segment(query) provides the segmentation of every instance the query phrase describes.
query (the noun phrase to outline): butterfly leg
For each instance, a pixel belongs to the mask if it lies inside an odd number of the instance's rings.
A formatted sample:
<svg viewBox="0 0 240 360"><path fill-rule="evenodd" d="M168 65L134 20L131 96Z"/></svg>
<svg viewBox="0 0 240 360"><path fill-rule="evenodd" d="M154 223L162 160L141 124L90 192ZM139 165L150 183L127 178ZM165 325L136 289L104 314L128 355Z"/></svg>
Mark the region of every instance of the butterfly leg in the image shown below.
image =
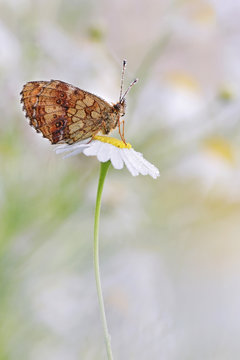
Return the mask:
<svg viewBox="0 0 240 360"><path fill-rule="evenodd" d="M87 144L91 143L94 139L95 141L95 136L98 134L101 129L99 129L95 131L92 135L88 143Z"/></svg>
<svg viewBox="0 0 240 360"><path fill-rule="evenodd" d="M118 124L119 132L121 138L125 145L127 145L125 140L124 133L124 121L123 119L120 123L120 120L118 120ZM121 123L122 125L122 132L121 129Z"/></svg>
<svg viewBox="0 0 240 360"><path fill-rule="evenodd" d="M124 142L126 145L124 133L125 125L125 121L123 120L121 121L122 127L122 134L124 141Z"/></svg>
<svg viewBox="0 0 240 360"><path fill-rule="evenodd" d="M94 141L94 134L87 143L88 144L92 142L93 139Z"/></svg>
<svg viewBox="0 0 240 360"><path fill-rule="evenodd" d="M89 141L86 143L89 144L94 140L95 140L95 137L97 133L94 133L91 137Z"/></svg>

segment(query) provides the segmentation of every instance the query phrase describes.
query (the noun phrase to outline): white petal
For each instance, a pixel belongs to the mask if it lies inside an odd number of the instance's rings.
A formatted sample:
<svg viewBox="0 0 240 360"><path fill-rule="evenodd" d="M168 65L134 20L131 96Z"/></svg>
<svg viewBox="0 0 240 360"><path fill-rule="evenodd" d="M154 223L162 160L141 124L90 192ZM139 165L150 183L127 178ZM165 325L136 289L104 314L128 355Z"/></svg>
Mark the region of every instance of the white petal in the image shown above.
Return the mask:
<svg viewBox="0 0 240 360"><path fill-rule="evenodd" d="M82 141L72 145L64 144L58 146L54 149L56 153L57 154L58 154L66 152L73 152L75 150L79 149L79 152L78 150L77 154L82 152L85 148L89 146L89 139L86 139Z"/></svg>
<svg viewBox="0 0 240 360"><path fill-rule="evenodd" d="M114 168L117 169L122 169L124 165L124 163L121 157L120 153L120 149L114 146L111 146L111 150L110 155L111 162Z"/></svg>
<svg viewBox="0 0 240 360"><path fill-rule="evenodd" d="M136 152L132 149L130 149L129 152L129 158L131 158L132 163L134 163L136 167L140 174L145 175L149 174L148 173L148 169L144 165L142 162L142 154Z"/></svg>
<svg viewBox="0 0 240 360"><path fill-rule="evenodd" d="M111 144L97 140L89 141L89 138L80 142L76 143L72 145L66 145L66 144L58 146L55 150L57 154L63 153L67 153L64 158L76 155L82 152L87 156L97 156L99 161L104 162L111 160L112 165L116 169L122 169L124 164L125 164L129 171L134 177L140 174L145 175L149 175L156 179L160 175L158 169L152 164L145 159L141 153L137 152L131 148L119 148Z"/></svg>
<svg viewBox="0 0 240 360"><path fill-rule="evenodd" d="M139 172L143 175L147 175L149 170L147 165L144 161L143 156L142 154L137 152L132 149L131 150L131 156L134 162L138 168Z"/></svg>
<svg viewBox="0 0 240 360"><path fill-rule="evenodd" d="M72 150L70 146L68 145L61 145L57 147L53 150L57 153L55 154L59 154L64 152L67 152Z"/></svg>
<svg viewBox="0 0 240 360"><path fill-rule="evenodd" d="M152 164L145 159L142 154L131 149L134 154L134 156L136 160L136 163L138 160L139 168L139 172L143 175L149 175L153 177L155 179L159 176L160 176L159 170Z"/></svg>
<svg viewBox="0 0 240 360"><path fill-rule="evenodd" d="M87 147L84 145L76 147L75 146L75 150L71 148L59 148L55 150L57 154L64 153L69 153L62 157L65 158L76 155L83 152L83 150Z"/></svg>
<svg viewBox="0 0 240 360"><path fill-rule="evenodd" d="M105 162L109 160L110 159L111 147L112 145L106 143L102 143L100 148L99 149L97 156L98 160L101 162Z"/></svg>
<svg viewBox="0 0 240 360"><path fill-rule="evenodd" d="M135 165L132 161L131 157L129 157L129 150L131 149L121 149L120 153L123 160L130 173L134 176L135 176L139 175L139 171L136 169Z"/></svg>
<svg viewBox="0 0 240 360"><path fill-rule="evenodd" d="M157 178L160 174L159 175L159 170L153 165L145 159L144 159L142 154L138 152L137 152L131 148L132 149L122 149L122 154L124 154L124 161L127 167L133 176L135 176L139 174L139 173L143 175L149 175L153 177L153 178Z"/></svg>
<svg viewBox="0 0 240 360"><path fill-rule="evenodd" d="M89 144L90 146L88 148L84 149L83 153L87 156L96 156L100 148L102 143L99 141L93 141Z"/></svg>
<svg viewBox="0 0 240 360"><path fill-rule="evenodd" d="M74 150L72 151L69 151L69 153L63 156L64 159L69 157L77 155L81 153L82 153L85 148L86 147L79 147Z"/></svg>

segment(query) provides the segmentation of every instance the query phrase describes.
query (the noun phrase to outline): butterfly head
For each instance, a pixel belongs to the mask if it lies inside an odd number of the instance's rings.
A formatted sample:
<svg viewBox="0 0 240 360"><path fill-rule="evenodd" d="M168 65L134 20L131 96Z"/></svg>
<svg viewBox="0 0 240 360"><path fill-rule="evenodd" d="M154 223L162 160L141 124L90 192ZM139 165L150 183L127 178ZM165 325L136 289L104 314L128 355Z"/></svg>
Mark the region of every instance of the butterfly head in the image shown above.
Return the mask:
<svg viewBox="0 0 240 360"><path fill-rule="evenodd" d="M126 105L126 101L125 99L121 99L123 100L119 102L113 106L115 110L120 116L124 116L125 114Z"/></svg>

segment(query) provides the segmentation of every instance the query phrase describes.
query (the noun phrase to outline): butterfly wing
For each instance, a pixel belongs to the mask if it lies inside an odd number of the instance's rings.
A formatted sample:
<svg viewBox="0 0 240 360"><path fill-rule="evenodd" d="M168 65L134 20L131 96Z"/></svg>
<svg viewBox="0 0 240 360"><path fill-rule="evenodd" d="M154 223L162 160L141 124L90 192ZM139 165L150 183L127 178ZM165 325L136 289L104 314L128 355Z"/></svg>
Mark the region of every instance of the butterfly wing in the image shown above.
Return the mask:
<svg viewBox="0 0 240 360"><path fill-rule="evenodd" d="M37 132L41 132L43 136L49 139L52 144L63 143L73 144L78 141L91 137L104 128L104 120L107 114L111 113L112 106L102 99L92 94L64 82L57 80L48 81L35 81L25 84L21 93L21 101L23 104L23 108L26 112L26 117L30 119L30 125L34 127Z"/></svg>

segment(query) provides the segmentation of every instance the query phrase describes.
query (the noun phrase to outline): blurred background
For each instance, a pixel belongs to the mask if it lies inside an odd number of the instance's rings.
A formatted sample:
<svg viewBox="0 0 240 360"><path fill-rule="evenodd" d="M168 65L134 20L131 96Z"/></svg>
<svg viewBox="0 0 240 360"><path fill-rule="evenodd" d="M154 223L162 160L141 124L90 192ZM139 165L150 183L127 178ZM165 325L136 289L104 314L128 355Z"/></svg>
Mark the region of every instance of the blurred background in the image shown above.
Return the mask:
<svg viewBox="0 0 240 360"><path fill-rule="evenodd" d="M21 109L19 92L26 81L59 79L94 93L111 102L116 102L119 96L122 59L128 59L125 87L137 76L140 80L129 93L125 124L126 140L161 170L161 177L156 180L145 176L132 177L126 168L120 171L110 168L104 189L100 229L100 259L104 294L115 359L162 360L231 360L240 358L240 156L240 22L240 3L235 0L102 0L35 0L0 0L0 7L0 229L0 360L83 360L106 359L102 327L99 314L93 269L93 220L99 165L96 159L81 155L64 160L53 152L54 147L31 128Z"/></svg>

